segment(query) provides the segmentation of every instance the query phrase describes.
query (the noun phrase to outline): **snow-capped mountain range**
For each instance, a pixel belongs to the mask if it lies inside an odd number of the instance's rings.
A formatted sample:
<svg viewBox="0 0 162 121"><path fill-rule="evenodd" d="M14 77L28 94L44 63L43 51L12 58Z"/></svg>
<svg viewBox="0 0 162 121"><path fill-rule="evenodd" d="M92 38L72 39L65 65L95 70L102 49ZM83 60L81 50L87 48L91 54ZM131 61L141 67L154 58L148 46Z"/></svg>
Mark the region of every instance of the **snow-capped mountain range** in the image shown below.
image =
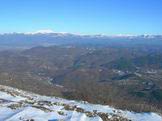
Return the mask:
<svg viewBox="0 0 162 121"><path fill-rule="evenodd" d="M104 34L95 34L91 35L85 34L76 33L60 32L56 32L50 29L43 29L41 30L40 30L32 32L18 32L4 33L0 33L0 35L4 35L15 34L22 34L29 35L44 34L53 34L62 36L67 35L79 36L86 37L100 37L115 38L121 38L119 37L124 38L122 37L126 38L128 38L132 37L130 38L137 37L149 38L162 37L162 35L151 35L147 34L141 35L125 34L108 35Z"/></svg>
<svg viewBox="0 0 162 121"><path fill-rule="evenodd" d="M37 46L41 46L60 45L104 45L117 46L121 45L124 46L137 45L139 46L144 45L148 46L149 44L150 46L157 45L162 45L162 35L114 35L110 36L101 34L95 35L86 35L74 33L58 32L60 33L54 32L51 30L40 30L35 32L17 33L6 33L0 34L0 48L1 50L8 49L12 49L16 48L20 49L25 48L29 48Z"/></svg>
<svg viewBox="0 0 162 121"><path fill-rule="evenodd" d="M151 112L149 113L138 113L116 109L112 107L104 105L96 105L81 101L69 100L64 99L55 97L51 97L43 96L39 95L13 88L5 86L0 85L0 121L162 121L162 115Z"/></svg>

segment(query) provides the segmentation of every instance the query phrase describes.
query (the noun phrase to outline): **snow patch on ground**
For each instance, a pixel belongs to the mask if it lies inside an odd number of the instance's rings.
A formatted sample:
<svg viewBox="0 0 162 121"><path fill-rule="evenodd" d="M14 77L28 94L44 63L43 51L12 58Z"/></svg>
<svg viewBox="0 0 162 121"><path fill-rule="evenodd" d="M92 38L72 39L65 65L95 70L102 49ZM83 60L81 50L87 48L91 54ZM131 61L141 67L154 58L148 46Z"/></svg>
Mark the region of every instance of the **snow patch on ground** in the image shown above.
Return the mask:
<svg viewBox="0 0 162 121"><path fill-rule="evenodd" d="M148 113L138 113L127 111L120 110L109 106L90 104L86 102L80 102L73 100L68 100L60 98L54 97L41 96L39 95L23 91L13 88L5 86L0 86L0 121L25 121L33 119L35 121L57 121L61 120L66 121L104 121L106 117L112 121L116 119L123 121L129 121L127 120L138 121L162 121L162 117L158 114L152 112Z"/></svg>

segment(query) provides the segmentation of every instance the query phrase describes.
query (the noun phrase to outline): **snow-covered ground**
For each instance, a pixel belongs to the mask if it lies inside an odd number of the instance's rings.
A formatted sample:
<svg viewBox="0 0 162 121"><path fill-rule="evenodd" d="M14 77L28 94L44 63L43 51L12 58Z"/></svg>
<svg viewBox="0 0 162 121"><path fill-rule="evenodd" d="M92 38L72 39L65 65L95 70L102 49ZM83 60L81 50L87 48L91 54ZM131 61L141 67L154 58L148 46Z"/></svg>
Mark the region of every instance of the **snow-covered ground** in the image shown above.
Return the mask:
<svg viewBox="0 0 162 121"><path fill-rule="evenodd" d="M90 104L86 102L80 102L72 100L68 100L60 98L54 97L41 96L39 95L23 91L13 88L5 86L0 85L0 121L109 121L107 120L114 121L130 121L128 120L137 121L162 121L162 117L158 114L154 113L138 113L127 111L118 110L113 108L113 107L101 105Z"/></svg>

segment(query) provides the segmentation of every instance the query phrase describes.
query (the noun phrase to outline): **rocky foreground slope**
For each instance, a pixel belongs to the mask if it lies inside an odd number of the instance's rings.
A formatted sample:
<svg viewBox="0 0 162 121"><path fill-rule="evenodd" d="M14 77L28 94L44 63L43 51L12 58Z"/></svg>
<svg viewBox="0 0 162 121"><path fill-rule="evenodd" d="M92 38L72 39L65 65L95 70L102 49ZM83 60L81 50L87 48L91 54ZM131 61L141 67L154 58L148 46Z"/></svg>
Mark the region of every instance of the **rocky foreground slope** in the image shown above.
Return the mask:
<svg viewBox="0 0 162 121"><path fill-rule="evenodd" d="M150 112L151 113L137 113L128 111L124 111L112 108L112 107L100 105L90 104L86 102L81 102L70 100L63 99L55 97L50 97L42 96L13 88L5 86L0 85L0 121L162 121L162 116L158 114Z"/></svg>

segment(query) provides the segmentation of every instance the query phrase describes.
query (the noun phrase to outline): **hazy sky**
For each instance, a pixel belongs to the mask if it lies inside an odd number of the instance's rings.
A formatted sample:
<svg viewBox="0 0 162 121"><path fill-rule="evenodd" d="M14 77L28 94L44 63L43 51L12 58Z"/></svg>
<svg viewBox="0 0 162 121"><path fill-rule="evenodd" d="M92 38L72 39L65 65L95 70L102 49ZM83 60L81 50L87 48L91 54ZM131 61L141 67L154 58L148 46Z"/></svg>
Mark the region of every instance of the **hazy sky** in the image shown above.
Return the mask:
<svg viewBox="0 0 162 121"><path fill-rule="evenodd" d="M9 32L28 32L40 30L45 29L51 29L57 32L66 32L88 34L131 34L162 34L162 0L0 0L0 33Z"/></svg>

